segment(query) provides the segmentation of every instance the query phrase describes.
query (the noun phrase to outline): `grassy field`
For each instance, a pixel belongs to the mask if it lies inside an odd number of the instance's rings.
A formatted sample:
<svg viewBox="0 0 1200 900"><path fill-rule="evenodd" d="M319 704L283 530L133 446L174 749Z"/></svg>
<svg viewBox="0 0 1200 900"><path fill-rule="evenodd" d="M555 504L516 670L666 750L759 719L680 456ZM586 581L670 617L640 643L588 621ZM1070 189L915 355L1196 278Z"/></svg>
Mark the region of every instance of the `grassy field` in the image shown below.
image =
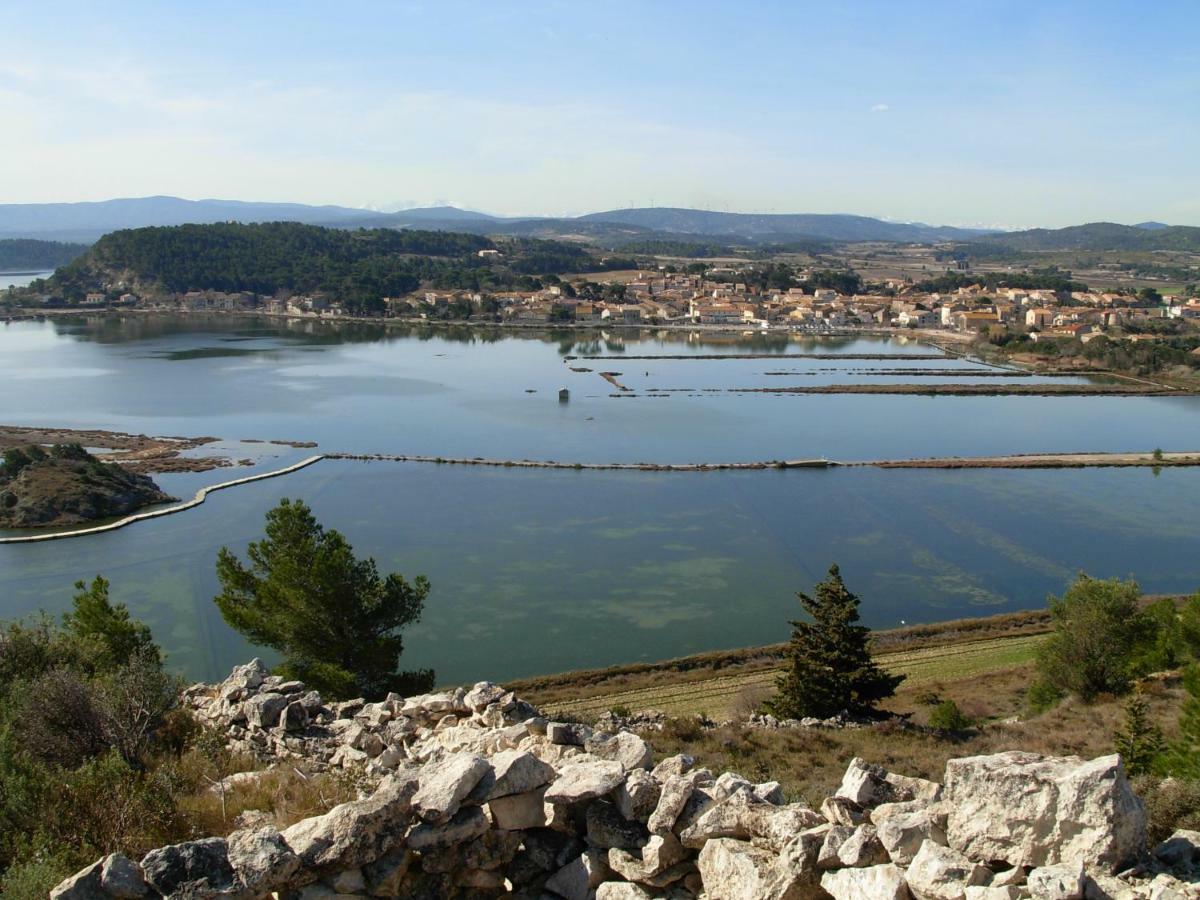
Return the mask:
<svg viewBox="0 0 1200 900"><path fill-rule="evenodd" d="M770 693L781 668L776 664L728 674L682 681L663 674L656 684L625 690L615 690L573 700L552 701L545 706L549 713L589 719L613 709L626 709L631 711L656 710L673 717L702 714L720 720L747 715ZM1009 636L878 654L879 662L890 671L906 675L905 691L961 680L1022 665L1032 660L1035 648L1044 634L1015 634Z"/></svg>

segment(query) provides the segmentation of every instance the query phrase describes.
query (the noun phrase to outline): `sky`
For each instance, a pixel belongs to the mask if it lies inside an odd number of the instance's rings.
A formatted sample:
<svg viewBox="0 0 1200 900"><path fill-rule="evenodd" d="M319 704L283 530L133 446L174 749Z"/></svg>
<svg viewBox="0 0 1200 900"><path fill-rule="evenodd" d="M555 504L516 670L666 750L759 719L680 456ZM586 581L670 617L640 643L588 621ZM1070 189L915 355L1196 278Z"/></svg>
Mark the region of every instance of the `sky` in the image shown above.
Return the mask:
<svg viewBox="0 0 1200 900"><path fill-rule="evenodd" d="M489 2L244 2L14 2L0 2L0 203L74 201L152 195L333 204L389 210L443 202L504 215L566 215L631 206L681 206L745 212L851 213L938 224L1053 227L1095 220L1200 225L1200 7L1198 0L967 0L786 2L681 0L493 0Z"/></svg>

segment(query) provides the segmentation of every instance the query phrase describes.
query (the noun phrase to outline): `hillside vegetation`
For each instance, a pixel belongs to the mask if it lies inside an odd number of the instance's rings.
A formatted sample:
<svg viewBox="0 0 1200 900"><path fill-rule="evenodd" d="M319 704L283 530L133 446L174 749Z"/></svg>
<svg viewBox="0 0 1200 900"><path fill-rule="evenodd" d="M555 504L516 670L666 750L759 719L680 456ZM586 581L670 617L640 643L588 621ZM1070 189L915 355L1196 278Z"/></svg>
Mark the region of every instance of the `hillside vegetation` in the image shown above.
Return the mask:
<svg viewBox="0 0 1200 900"><path fill-rule="evenodd" d="M969 253L983 252L992 247L1016 251L1088 250L1092 251L1115 250L1159 250L1200 251L1200 227L1186 226L1166 226L1159 228L1147 228L1109 223L1091 223L1057 229L1034 229L1004 234L991 234L968 246Z"/></svg>
<svg viewBox="0 0 1200 900"><path fill-rule="evenodd" d="M450 232L377 229L351 231L291 223L242 224L225 223L135 229L115 232L100 239L86 255L55 273L46 286L69 300L77 300L89 290L107 290L120 283L151 293L202 290L272 294L280 290L328 293L357 311L379 308L383 297L407 294L423 286L477 290L537 287L535 276L588 269L594 265L591 255L578 246L557 242L522 239L498 243L481 236ZM489 259L479 257L478 250L500 250L500 256Z"/></svg>
<svg viewBox="0 0 1200 900"><path fill-rule="evenodd" d="M37 444L5 450L0 468L0 528L28 528L79 524L128 514L144 506L171 500L149 477L131 472L117 464L100 462L78 444L55 445L47 451Z"/></svg>
<svg viewBox="0 0 1200 900"><path fill-rule="evenodd" d="M28 239L2 239L0 243L0 272L50 270L67 264L87 251L87 245Z"/></svg>

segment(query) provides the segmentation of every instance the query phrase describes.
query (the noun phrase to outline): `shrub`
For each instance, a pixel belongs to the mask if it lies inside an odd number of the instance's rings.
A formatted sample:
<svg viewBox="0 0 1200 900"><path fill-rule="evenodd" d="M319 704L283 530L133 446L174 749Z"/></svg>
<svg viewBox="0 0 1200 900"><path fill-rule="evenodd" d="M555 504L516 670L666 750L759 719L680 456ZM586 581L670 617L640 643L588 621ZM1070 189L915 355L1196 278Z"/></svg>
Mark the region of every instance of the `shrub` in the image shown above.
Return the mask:
<svg viewBox="0 0 1200 900"><path fill-rule="evenodd" d="M1200 829L1200 781L1169 777L1164 779L1148 776L1135 779L1134 787L1146 805L1148 842L1153 845L1169 837L1178 828Z"/></svg>
<svg viewBox="0 0 1200 900"><path fill-rule="evenodd" d="M939 703L930 713L929 722L930 727L943 731L952 732L964 731L974 726L972 719L963 714L954 700L946 700Z"/></svg>
<svg viewBox="0 0 1200 900"><path fill-rule="evenodd" d="M1041 714L1056 706L1064 697L1063 691L1057 686L1045 678L1039 678L1031 684L1026 696L1026 702L1032 714Z"/></svg>
<svg viewBox="0 0 1200 900"><path fill-rule="evenodd" d="M1136 582L1117 579L1101 580L1080 574L1061 598L1051 597L1049 605L1055 631L1039 648L1037 666L1043 680L1088 702L1105 693L1120 695L1128 690L1135 672L1134 661L1138 655L1144 653L1147 640L1153 636L1152 622L1137 610L1141 591Z"/></svg>

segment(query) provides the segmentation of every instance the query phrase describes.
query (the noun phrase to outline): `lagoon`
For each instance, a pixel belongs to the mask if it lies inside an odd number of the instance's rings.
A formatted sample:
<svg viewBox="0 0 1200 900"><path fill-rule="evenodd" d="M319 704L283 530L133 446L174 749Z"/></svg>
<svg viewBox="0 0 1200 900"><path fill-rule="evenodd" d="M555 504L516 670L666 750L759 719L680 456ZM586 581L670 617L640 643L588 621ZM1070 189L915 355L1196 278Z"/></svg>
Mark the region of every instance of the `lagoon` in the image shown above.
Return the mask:
<svg viewBox="0 0 1200 900"><path fill-rule="evenodd" d="M169 651L172 663L193 678L214 678L255 651L222 623L213 606L216 550L224 544L239 550L260 535L263 513L283 496L300 497L385 569L428 575L434 584L423 622L408 633L405 665L433 665L443 683L527 675L783 640L798 609L793 592L810 587L834 560L863 600L866 623L880 627L1038 606L1082 568L1097 576L1137 574L1148 591L1191 591L1200 586L1200 472L1194 469L1031 471L806 470L690 473L511 470L327 460L299 473L222 492L195 510L90 538L0 547L0 618L66 607L74 580L102 573ZM674 462L815 457L845 459L1072 450L1200 449L1198 398L1108 397L767 396L723 393L720 388L765 382L824 383L903 377L862 370L985 368L969 360L827 360L784 356L805 353L927 355L932 348L914 341L638 332L597 334L394 328L256 319L131 316L12 324L0 330L1 422L173 434L319 441L321 451L412 453L569 460ZM238 443L236 456L253 455L255 467L157 477L167 491L188 496L196 487L292 461L313 451ZM596 373L618 370L636 397L621 396ZM740 359L634 360L629 356L717 354ZM690 389L663 397L646 396L670 385ZM561 385L572 390L569 404L556 400ZM620 360L563 360L589 354Z"/></svg>

